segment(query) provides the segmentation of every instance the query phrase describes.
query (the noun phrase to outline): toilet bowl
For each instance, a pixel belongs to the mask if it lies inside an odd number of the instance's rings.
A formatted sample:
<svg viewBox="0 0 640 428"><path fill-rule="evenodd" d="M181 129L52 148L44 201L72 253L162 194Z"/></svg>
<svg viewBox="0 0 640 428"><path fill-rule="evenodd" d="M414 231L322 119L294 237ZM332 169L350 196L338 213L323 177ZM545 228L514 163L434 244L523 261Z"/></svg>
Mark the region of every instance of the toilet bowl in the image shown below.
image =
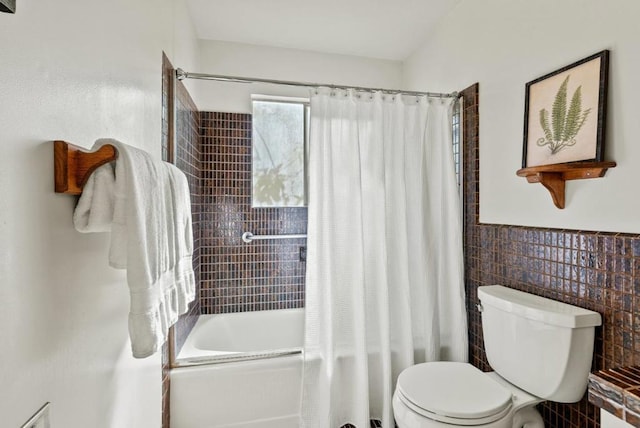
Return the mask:
<svg viewBox="0 0 640 428"><path fill-rule="evenodd" d="M585 392L593 354L594 328L602 323L599 313L497 285L478 287L484 342L487 359L494 372L483 372L470 364L458 362L428 362L409 367L399 375L393 399L394 415L398 428L442 428L465 427L494 428L544 428L544 423L534 405L548 400L567 403L580 401Z"/></svg>
<svg viewBox="0 0 640 428"><path fill-rule="evenodd" d="M510 384L494 372L484 373L468 363L446 362L435 362L415 365L403 371L399 377L393 400L394 413L398 426L402 428L441 428L464 427L501 428L525 427L530 428L544 428L543 420L534 406L544 400L530 394ZM521 425L513 425L516 421Z"/></svg>

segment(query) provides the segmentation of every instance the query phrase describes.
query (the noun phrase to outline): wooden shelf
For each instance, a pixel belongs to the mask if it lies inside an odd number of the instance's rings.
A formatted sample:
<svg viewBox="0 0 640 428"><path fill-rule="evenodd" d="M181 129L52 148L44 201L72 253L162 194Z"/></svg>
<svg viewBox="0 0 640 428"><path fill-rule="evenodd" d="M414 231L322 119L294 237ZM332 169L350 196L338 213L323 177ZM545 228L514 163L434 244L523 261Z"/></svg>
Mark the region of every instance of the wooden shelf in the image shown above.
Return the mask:
<svg viewBox="0 0 640 428"><path fill-rule="evenodd" d="M517 175L521 177L526 177L529 183L541 183L551 194L554 203L556 207L563 209L565 205L565 181L572 180L596 178L603 177L608 169L616 166L616 162L573 162L558 164L523 168L517 171Z"/></svg>
<svg viewBox="0 0 640 428"><path fill-rule="evenodd" d="M67 142L66 141L54 141L54 163L55 185L55 192L69 194L78 195L82 193L82 188L93 171L104 164L117 160L118 154L116 147L108 144L103 146L95 152L91 152Z"/></svg>

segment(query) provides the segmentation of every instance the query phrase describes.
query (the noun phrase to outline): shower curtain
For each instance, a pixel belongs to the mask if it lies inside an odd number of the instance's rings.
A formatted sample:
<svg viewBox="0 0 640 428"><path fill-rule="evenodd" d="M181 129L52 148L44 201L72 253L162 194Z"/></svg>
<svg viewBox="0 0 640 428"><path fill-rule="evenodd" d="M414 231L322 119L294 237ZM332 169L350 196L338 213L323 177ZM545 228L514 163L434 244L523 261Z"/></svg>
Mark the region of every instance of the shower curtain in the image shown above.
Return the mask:
<svg viewBox="0 0 640 428"><path fill-rule="evenodd" d="M461 216L452 152L451 125L452 99L395 95L320 88L312 93L310 110L308 239L305 308L305 334L301 424L304 428L338 428L347 423L367 428L370 419L380 419L384 428L394 427L391 403L397 377L404 368L420 362L440 360L467 361L467 335L463 280Z"/></svg>

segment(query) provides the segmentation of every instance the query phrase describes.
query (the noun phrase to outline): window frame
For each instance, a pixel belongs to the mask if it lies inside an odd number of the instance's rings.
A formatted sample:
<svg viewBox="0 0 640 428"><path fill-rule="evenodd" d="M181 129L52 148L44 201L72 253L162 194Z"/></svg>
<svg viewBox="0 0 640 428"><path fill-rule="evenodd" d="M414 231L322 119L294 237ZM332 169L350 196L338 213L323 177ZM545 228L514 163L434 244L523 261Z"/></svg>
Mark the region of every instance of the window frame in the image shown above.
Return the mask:
<svg viewBox="0 0 640 428"><path fill-rule="evenodd" d="M251 209L266 208L306 208L308 205L308 163L309 141L310 115L310 99L302 97L280 96L257 94L251 94L252 118L251 158ZM294 104L303 106L303 156L303 174L303 201L301 205L254 205L254 161L253 157L254 153L253 120L254 102L269 102L283 104Z"/></svg>

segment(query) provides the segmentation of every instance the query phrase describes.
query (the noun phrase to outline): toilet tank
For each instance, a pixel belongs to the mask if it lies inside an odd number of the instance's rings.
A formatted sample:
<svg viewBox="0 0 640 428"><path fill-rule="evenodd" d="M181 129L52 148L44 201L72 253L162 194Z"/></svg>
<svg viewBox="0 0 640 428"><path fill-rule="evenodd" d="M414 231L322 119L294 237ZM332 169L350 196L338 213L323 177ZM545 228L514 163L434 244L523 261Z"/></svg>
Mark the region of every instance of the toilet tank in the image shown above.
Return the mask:
<svg viewBox="0 0 640 428"><path fill-rule="evenodd" d="M487 359L492 368L503 378L525 391L544 399L559 402L575 402L580 400L585 392L593 354L595 326L601 325L601 317L599 313L498 285L478 287L478 296L481 302L483 336Z"/></svg>

